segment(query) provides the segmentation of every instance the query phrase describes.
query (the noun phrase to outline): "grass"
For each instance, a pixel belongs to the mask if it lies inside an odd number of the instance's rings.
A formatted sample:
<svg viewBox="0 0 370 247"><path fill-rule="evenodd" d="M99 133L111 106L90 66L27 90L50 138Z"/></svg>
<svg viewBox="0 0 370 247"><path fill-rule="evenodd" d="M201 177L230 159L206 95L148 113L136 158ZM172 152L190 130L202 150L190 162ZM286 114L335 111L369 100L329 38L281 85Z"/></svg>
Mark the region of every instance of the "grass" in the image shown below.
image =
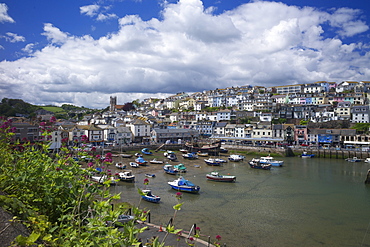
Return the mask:
<svg viewBox="0 0 370 247"><path fill-rule="evenodd" d="M59 107L53 106L43 106L42 108L45 110L55 113L62 114L66 114L67 112L63 109Z"/></svg>

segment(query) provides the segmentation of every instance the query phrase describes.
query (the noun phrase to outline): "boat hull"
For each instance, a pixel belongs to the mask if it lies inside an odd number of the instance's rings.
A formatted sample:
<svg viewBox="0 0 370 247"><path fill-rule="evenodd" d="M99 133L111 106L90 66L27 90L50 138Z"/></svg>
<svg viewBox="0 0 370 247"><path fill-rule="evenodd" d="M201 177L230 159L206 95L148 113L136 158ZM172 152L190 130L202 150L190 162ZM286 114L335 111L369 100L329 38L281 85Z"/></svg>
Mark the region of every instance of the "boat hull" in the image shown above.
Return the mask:
<svg viewBox="0 0 370 247"><path fill-rule="evenodd" d="M149 196L142 196L143 200L154 203L158 203L160 201L160 197L156 197L155 195L155 197Z"/></svg>
<svg viewBox="0 0 370 247"><path fill-rule="evenodd" d="M192 193L198 193L200 191L200 187L198 186L191 187L185 186L171 185L170 183L171 188L178 191Z"/></svg>
<svg viewBox="0 0 370 247"><path fill-rule="evenodd" d="M229 176L217 177L209 175L206 176L206 177L208 180L220 182L234 182L236 181L236 177L234 176Z"/></svg>

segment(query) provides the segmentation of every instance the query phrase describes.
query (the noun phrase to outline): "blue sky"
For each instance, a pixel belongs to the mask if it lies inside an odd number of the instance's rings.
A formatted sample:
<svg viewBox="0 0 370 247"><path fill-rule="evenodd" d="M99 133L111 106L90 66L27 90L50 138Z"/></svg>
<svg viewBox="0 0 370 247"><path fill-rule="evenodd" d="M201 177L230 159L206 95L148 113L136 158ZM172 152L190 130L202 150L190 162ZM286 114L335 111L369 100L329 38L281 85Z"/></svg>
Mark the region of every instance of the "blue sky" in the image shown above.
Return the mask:
<svg viewBox="0 0 370 247"><path fill-rule="evenodd" d="M0 3L0 98L18 98L34 104L47 104L60 105L65 103L94 108L105 108L109 103L109 96L116 96L119 104L149 97L164 97L179 92L194 92L231 86L254 85L273 86L324 81L370 81L369 51L370 45L370 6L362 1L332 0L311 1L301 0L270 1L194 0L167 1L151 0L111 0L107 1L47 0L7 0Z"/></svg>

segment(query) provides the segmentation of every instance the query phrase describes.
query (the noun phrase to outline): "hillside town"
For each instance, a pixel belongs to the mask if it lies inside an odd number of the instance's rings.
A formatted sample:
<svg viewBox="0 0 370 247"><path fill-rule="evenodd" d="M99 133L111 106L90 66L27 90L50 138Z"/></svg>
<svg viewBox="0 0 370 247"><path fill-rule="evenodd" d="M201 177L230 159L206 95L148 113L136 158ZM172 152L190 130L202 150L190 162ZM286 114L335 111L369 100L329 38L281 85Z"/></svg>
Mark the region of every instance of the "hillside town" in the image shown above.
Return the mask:
<svg viewBox="0 0 370 247"><path fill-rule="evenodd" d="M110 96L109 110L96 114L86 115L80 120L58 120L49 124L53 126L53 130L49 138L51 142L51 149L59 148L63 140L75 145L81 142L86 137L91 145L100 146L116 146L142 144L182 143L207 138L242 145L281 145L314 146L322 148L357 148L368 149L370 142L370 136L365 133L360 133L350 127L357 123L369 123L369 113L370 81L344 81L340 83L320 81L309 84L300 84L270 87L256 86L238 86L193 93L179 93L164 99L146 99L137 104L135 108L128 110L125 104L118 104L117 96ZM40 122L30 122L25 118L13 118L12 126L17 130L13 140L30 141L38 141L43 139L40 130ZM52 112L40 111L38 117L40 121L47 121L54 116ZM341 123L331 128L323 128L319 123L334 122Z"/></svg>

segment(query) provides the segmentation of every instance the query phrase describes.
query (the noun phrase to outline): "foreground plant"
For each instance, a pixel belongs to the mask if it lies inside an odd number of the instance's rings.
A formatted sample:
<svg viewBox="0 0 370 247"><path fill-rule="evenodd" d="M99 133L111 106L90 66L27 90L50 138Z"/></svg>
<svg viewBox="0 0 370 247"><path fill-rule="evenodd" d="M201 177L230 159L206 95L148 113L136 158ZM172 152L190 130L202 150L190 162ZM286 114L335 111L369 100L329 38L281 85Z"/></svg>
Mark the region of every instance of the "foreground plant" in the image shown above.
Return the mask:
<svg viewBox="0 0 370 247"><path fill-rule="evenodd" d="M111 158L108 154L104 160L92 160L88 169L81 169L80 165L73 159L73 151L64 146L58 154L50 154L48 140L51 128L46 123L40 125L45 137L42 142L36 144L13 142L14 130L10 127L11 123L3 119L0 124L0 182L0 189L5 195L0 196L0 206L15 215L13 222L20 222L29 228L31 233L29 236L20 236L16 238L14 246L29 246L37 244L39 246L134 246L140 244L135 236L145 229L136 229L134 221L124 224L121 231L114 227L118 216L125 213L124 208L118 207L112 210L112 205L114 201L120 198L120 194L112 195L109 191L109 181L105 182L103 186L90 181L90 174L97 167L103 167L103 173L110 176L108 167L111 163ZM141 210L133 208L133 213L138 220L146 217ZM92 154L83 153L79 151L78 155L92 156ZM107 225L107 221L112 222L112 226Z"/></svg>

